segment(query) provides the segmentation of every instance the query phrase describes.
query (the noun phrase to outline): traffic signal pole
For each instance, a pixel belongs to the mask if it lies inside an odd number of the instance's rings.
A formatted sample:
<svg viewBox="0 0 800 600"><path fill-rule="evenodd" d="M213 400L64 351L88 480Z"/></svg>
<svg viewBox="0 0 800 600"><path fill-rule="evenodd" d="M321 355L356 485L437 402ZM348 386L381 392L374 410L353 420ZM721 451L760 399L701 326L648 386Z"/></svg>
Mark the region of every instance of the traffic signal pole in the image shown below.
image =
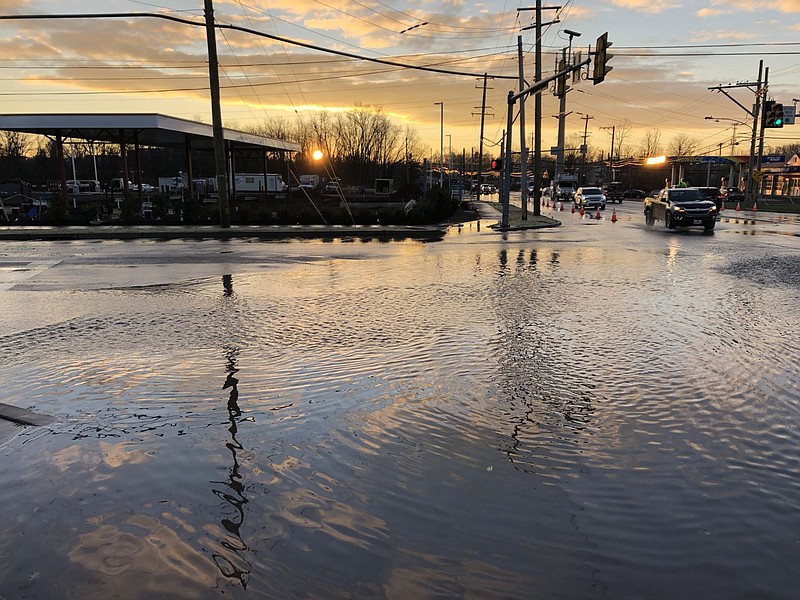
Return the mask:
<svg viewBox="0 0 800 600"><path fill-rule="evenodd" d="M587 58L579 63L568 66L549 77L535 83L531 86L515 94L512 90L508 92L507 123L505 145L505 155L510 158L512 143L513 109L516 101L532 94L537 94L547 87L550 83L577 70L591 63L591 59ZM505 159L502 172L504 184L501 188L502 215L501 228L509 228L509 207L510 161Z"/></svg>
<svg viewBox="0 0 800 600"><path fill-rule="evenodd" d="M763 151L767 115L767 111L765 109L761 111L759 144L756 162L755 172L760 173ZM767 95L768 87L769 67L766 67L764 74L762 105L762 109L765 107ZM761 185L759 180L758 185L758 189L753 189L753 201L756 202Z"/></svg>

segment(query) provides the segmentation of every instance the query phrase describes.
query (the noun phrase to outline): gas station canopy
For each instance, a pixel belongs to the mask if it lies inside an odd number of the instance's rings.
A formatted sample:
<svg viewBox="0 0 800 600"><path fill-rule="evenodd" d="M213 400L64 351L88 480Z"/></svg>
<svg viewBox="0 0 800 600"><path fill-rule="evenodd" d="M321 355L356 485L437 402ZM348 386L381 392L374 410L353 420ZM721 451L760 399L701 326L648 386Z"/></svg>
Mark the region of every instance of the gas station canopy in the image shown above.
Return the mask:
<svg viewBox="0 0 800 600"><path fill-rule="evenodd" d="M51 138L59 137L85 140L89 142L108 142L118 144L138 144L144 146L167 147L185 147L188 143L193 150L214 150L213 127L208 124L153 113L147 114L14 114L0 115L0 130L42 135ZM294 142L261 136L236 130L223 128L223 138L237 149L300 152L300 145Z"/></svg>

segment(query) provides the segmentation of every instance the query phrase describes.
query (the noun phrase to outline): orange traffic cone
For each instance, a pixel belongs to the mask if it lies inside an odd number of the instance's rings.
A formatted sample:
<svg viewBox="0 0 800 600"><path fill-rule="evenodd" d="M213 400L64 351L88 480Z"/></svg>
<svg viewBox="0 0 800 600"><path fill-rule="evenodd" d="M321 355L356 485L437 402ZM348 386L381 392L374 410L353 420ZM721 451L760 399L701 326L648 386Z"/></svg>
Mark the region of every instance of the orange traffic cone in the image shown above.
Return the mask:
<svg viewBox="0 0 800 600"><path fill-rule="evenodd" d="M576 211L574 204L573 205L571 209L571 212L574 214Z"/></svg>
<svg viewBox="0 0 800 600"><path fill-rule="evenodd" d="M611 218L611 222L614 223L618 221L615 209L613 209Z"/></svg>
<svg viewBox="0 0 800 600"><path fill-rule="evenodd" d="M725 210L725 204L724 199L721 203L720 207L719 212L721 212Z"/></svg>
<svg viewBox="0 0 800 600"><path fill-rule="evenodd" d="M550 206L549 198L546 202L546 208L549 208Z"/></svg>
<svg viewBox="0 0 800 600"><path fill-rule="evenodd" d="M585 208L581 204L580 215L583 217L585 214Z"/></svg>
<svg viewBox="0 0 800 600"><path fill-rule="evenodd" d="M601 215L599 207L596 212L595 219L597 220L601 220L602 216Z"/></svg>
<svg viewBox="0 0 800 600"><path fill-rule="evenodd" d="M752 212L757 212L757 202L754 201L754 203L752 207Z"/></svg>
<svg viewBox="0 0 800 600"><path fill-rule="evenodd" d="M741 209L740 204L738 201L735 209L738 213Z"/></svg>
<svg viewBox="0 0 800 600"><path fill-rule="evenodd" d="M559 209L557 210L562 211L564 210L563 202L559 202Z"/></svg>

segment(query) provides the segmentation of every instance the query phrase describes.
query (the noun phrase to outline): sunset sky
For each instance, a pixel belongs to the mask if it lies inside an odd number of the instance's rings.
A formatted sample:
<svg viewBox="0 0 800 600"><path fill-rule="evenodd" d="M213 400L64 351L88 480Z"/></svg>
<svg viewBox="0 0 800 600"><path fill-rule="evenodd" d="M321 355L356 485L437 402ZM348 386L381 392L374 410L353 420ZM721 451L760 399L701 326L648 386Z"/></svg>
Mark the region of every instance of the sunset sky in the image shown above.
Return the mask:
<svg viewBox="0 0 800 600"><path fill-rule="evenodd" d="M478 149L482 74L517 77L517 37L522 34L526 80L532 81L534 68L534 30L520 31L532 23L534 11L517 12L517 8L535 6L535 1L325 0L215 1L216 21L361 56L387 59L409 65L425 65L465 74L437 74L350 59L229 29L217 30L223 97L222 113L226 127L241 128L273 116L290 119L321 110L343 111L357 104L378 106L400 124L414 127L428 152L439 153L440 109L436 102L444 102L444 150ZM631 127L626 143L635 148L646 133L658 130L665 147L674 136L687 134L698 139L703 152L728 154L734 123L706 121L705 116L750 120L743 109L710 86L757 80L760 59L769 70L770 96L789 105L800 96L800 0L651 0L577 0L560 3L561 11L545 11L545 21L557 15L560 21L543 29L543 75L552 73L556 54L569 43L565 28L583 34L573 39L573 49L585 51L601 33L608 30L614 69L603 84L580 81L567 96L567 136L583 133L587 113L589 146L609 151L610 127L627 119ZM102 1L0 0L0 15L38 14L159 13L196 21L198 27L153 17L0 21L0 110L3 114L73 112L152 112L210 122L206 44L202 0ZM517 89L516 80L490 79L485 130L486 152L492 155L506 125L507 91ZM556 144L558 100L548 91L544 96L543 149ZM800 124L771 131L765 146L782 145L800 140ZM742 88L730 91L745 107L753 104L753 92ZM532 131L533 102L528 103L528 133ZM745 126L736 126L740 140L750 134Z"/></svg>

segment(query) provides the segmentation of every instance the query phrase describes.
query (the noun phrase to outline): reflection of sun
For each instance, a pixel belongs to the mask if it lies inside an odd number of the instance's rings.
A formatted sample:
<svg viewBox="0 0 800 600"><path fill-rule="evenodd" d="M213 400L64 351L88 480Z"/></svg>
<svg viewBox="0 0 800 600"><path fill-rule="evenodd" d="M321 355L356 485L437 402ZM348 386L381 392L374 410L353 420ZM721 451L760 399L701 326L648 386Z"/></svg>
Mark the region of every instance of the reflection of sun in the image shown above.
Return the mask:
<svg viewBox="0 0 800 600"><path fill-rule="evenodd" d="M315 160L319 160L321 159L323 155L322 151L318 150L315 150L312 155L313 159Z"/></svg>

